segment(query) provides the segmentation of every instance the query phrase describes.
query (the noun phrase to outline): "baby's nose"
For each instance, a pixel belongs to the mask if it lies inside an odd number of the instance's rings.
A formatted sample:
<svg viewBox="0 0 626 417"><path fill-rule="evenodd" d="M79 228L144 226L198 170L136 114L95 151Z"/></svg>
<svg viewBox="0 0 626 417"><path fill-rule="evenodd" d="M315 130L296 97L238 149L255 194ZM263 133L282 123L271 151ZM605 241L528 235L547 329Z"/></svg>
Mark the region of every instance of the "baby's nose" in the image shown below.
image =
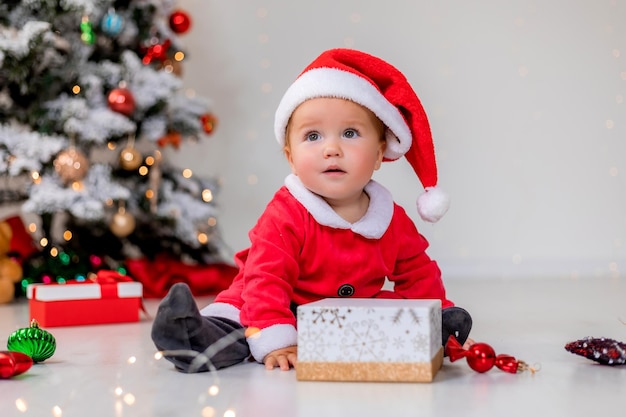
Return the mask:
<svg viewBox="0 0 626 417"><path fill-rule="evenodd" d="M324 148L324 153L325 157L340 156L341 154L341 148L337 141L331 139L326 142L326 146Z"/></svg>

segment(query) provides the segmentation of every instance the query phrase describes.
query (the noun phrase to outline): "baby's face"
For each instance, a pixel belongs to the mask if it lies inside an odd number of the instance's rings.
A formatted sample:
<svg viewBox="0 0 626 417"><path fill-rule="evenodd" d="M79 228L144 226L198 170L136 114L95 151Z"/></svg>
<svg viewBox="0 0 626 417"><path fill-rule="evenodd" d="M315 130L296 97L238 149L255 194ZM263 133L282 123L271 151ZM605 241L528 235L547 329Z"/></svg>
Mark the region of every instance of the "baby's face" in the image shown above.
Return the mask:
<svg viewBox="0 0 626 417"><path fill-rule="evenodd" d="M365 186L370 180L374 171L380 168L385 147L384 136L384 126L376 116L366 108L348 100L333 98L314 98L306 101L296 108L291 117L287 130L287 144L285 152L293 173L299 177L305 187L329 201L346 201L361 195Z"/></svg>

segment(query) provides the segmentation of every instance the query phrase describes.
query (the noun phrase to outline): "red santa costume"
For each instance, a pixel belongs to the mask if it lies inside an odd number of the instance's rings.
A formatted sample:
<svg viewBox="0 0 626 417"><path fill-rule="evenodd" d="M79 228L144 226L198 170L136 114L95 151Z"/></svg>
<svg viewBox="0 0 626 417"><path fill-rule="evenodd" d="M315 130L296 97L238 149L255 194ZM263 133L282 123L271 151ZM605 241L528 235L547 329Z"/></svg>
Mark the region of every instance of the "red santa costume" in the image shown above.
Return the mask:
<svg viewBox="0 0 626 417"><path fill-rule="evenodd" d="M225 317L261 331L247 340L253 357L260 361L273 350L297 344L296 319L290 309L291 302L299 305L330 297L441 299L443 309L454 304L446 298L439 268L425 253L428 243L418 232L413 222L401 207L394 203L388 190L373 180L364 188L370 198L370 205L365 216L356 223L349 223L336 214L324 200L304 187L296 175L286 177L285 184L274 196L250 233L251 246L235 256L240 271L230 288L220 293L214 303L201 310L202 315ZM382 289L386 278L394 284L393 291Z"/></svg>

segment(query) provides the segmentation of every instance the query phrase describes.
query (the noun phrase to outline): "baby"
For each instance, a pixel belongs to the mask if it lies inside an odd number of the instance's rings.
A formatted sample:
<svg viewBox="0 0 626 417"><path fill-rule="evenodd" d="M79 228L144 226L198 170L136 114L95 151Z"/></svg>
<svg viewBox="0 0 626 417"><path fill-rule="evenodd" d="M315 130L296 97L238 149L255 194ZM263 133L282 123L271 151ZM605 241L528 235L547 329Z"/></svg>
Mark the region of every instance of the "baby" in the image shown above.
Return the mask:
<svg viewBox="0 0 626 417"><path fill-rule="evenodd" d="M234 256L239 272L229 288L218 294L213 302L199 311L187 284L175 284L160 305L152 327L152 338L157 348L164 351L187 350L203 352L212 345L210 361L216 370L239 363L251 356L267 368L287 370L297 365L296 309L299 305L330 297L438 299L442 302L442 345L453 334L460 343L473 343L468 338L472 323L470 314L447 299L439 267L425 252L428 244L402 207L396 204L388 190L371 178L384 162L406 157L426 190L418 199L417 208L422 219L434 223L446 213L449 199L437 186L437 172L434 149L427 117L417 96L403 74L387 62L363 52L347 49L332 49L321 54L300 75L283 96L275 115L275 134L292 171L249 233L251 245ZM207 371L208 365L191 366L193 357L166 352L166 357L182 372ZM225 339L228 335L244 333L245 337ZM390 281L391 289L384 287L385 281Z"/></svg>

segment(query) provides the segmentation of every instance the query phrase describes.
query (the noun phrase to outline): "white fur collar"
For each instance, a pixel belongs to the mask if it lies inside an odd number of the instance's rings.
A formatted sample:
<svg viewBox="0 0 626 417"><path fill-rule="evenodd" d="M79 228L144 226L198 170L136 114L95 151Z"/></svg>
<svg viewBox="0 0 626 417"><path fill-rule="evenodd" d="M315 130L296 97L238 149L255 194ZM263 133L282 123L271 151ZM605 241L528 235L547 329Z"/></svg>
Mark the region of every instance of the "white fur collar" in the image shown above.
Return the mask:
<svg viewBox="0 0 626 417"><path fill-rule="evenodd" d="M328 204L324 199L307 189L296 175L290 173L285 180L285 185L291 194L305 207L318 223L330 227L342 229L348 229L367 238L380 239L390 225L394 209L393 199L390 192L376 181L372 180L364 187L370 199L369 207L365 215L355 223L350 223L338 215Z"/></svg>

